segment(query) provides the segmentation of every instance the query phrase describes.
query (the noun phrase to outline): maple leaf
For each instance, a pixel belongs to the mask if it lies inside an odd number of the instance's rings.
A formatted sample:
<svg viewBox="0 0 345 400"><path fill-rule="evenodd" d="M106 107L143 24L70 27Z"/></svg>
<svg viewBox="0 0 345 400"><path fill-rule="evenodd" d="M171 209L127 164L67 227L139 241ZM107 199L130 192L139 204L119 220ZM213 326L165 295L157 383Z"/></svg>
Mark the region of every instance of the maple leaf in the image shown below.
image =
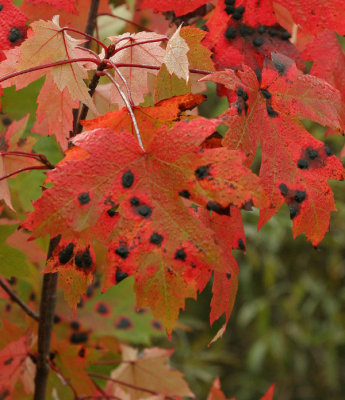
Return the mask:
<svg viewBox="0 0 345 400"><path fill-rule="evenodd" d="M241 71L236 72L231 70L216 73L205 79L224 84L234 95L229 99L235 100L230 109L223 114L222 119L229 129L222 143L229 148L239 149L248 154L247 164L252 161L258 142L261 142L262 158L260 174L270 200L270 207L260 211L259 228L275 213L285 201L289 206L291 219L293 219L293 230L294 236L304 232L314 245L318 244L328 230L330 213L335 209L333 195L327 183L328 179L343 179L344 171L339 159L332 155L327 147L309 134L298 120L309 119L341 131L344 124L344 113L340 93L321 79L308 75L303 75L296 67L293 61L282 55L272 54L272 62L267 61L259 82L253 70L244 65Z"/></svg>
<svg viewBox="0 0 345 400"><path fill-rule="evenodd" d="M209 393L207 400L236 400L235 398L227 399L221 389L221 386L219 378L216 378L214 381ZM274 383L268 390L266 393L260 400L273 400L274 385L275 387Z"/></svg>
<svg viewBox="0 0 345 400"><path fill-rule="evenodd" d="M39 8L42 4L46 4L57 9L66 11L73 14L78 14L78 12L76 8L76 0L27 0L34 5L34 6Z"/></svg>
<svg viewBox="0 0 345 400"><path fill-rule="evenodd" d="M0 383L0 395L4 398L12 398L14 387L19 379L25 379L26 371L31 367L28 364L27 359L29 358L28 353L35 340L33 334L28 330L26 331L21 328L17 328L7 321L2 320L1 338L7 341L2 348L0 352L0 364L1 368ZM21 333L23 334L19 337L17 336ZM28 363L32 363L31 359Z"/></svg>
<svg viewBox="0 0 345 400"><path fill-rule="evenodd" d="M9 49L20 44L24 40L26 36L26 23L28 19L12 2L11 0L2 0L0 7L0 55L2 50Z"/></svg>
<svg viewBox="0 0 345 400"><path fill-rule="evenodd" d="M140 64L160 67L164 58L165 51L161 46L162 42L167 36L149 32L140 32L135 34L126 33L119 36L112 36L108 38L116 45L116 54L109 59L116 64ZM121 73L126 81L134 104L138 104L144 101L144 97L149 91L147 82L149 73L155 75L159 71L141 69L139 70L133 67L121 67ZM124 105L121 97L116 87L112 86L110 100L113 103L117 103L121 107ZM121 78L115 70L115 77L124 93L127 93L127 89ZM138 43L156 40L156 42L151 42L140 44Z"/></svg>
<svg viewBox="0 0 345 400"><path fill-rule="evenodd" d="M154 132L145 130L141 132L146 152L142 151L133 135L125 131L117 133L108 129L101 128L85 132L73 140L77 147L67 152L67 157L52 171L48 173L48 178L54 185L45 191L35 205L36 211L30 215L24 226L32 230L35 237L47 234L54 236L61 234L64 240L76 235L86 242L89 234L103 242L108 248L109 265L108 270L109 279L113 284L118 266L128 274L134 275L139 307L149 305L157 318L161 317L167 329L171 330L180 308L184 307L185 297L195 297L198 290L202 290L207 282L203 270L222 270L221 253L214 241L212 230L207 228L189 212L189 208L185 207L180 192L189 191L193 201L205 207L213 199L217 207L226 207L231 203L239 207L250 201L260 207L267 203L257 177L242 165L244 158L239 153L225 149L200 149L201 144L214 130L219 122L200 118L187 122L179 122L169 129L164 125ZM74 256L73 250L70 259Z"/></svg>
<svg viewBox="0 0 345 400"><path fill-rule="evenodd" d="M187 396L194 397L183 377L182 373L171 369L167 363L173 351L159 348L152 348L146 349L139 355L138 350L128 346L122 345L122 359L126 362L111 372L111 378L122 382L149 389L150 391L169 396L176 396L180 397ZM147 398L148 394L139 390L122 386L130 396L131 400L137 400ZM108 382L105 391L108 395L112 395L117 387L122 385L114 382Z"/></svg>
<svg viewBox="0 0 345 400"><path fill-rule="evenodd" d="M200 7L208 2L207 0L191 0L187 1L183 0L143 0L140 7L143 8L152 8L156 11L164 12L165 11L174 11L175 15L178 16L184 15L189 13Z"/></svg>
<svg viewBox="0 0 345 400"><path fill-rule="evenodd" d="M171 75L174 73L178 78L182 78L188 82L189 78L189 64L187 54L190 49L186 42L180 35L181 25L169 40L167 44L166 51L163 61Z"/></svg>

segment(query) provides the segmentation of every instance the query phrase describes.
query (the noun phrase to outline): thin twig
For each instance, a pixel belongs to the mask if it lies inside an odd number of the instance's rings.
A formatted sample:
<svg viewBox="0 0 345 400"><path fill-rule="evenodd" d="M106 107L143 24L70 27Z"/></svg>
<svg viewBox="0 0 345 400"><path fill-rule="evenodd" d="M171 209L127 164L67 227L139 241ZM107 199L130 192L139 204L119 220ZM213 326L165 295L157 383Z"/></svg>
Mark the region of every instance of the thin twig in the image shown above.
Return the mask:
<svg viewBox="0 0 345 400"><path fill-rule="evenodd" d="M103 375L97 373L93 373L89 372L88 375L91 377L93 377L110 381L129 388L140 391L148 393L154 395L158 395L161 394L157 392L149 389L145 388L129 383L119 380ZM171 396L167 395L163 397L168 400L176 400L176 398Z"/></svg>
<svg viewBox="0 0 345 400"><path fill-rule="evenodd" d="M91 40L95 41L98 45L102 46L105 51L107 50L107 46L99 40L89 34L83 32L76 29L67 27L62 27L59 32L67 31L71 31L72 32L77 33L86 37L91 41ZM87 47L83 46L85 47L83 48L89 48Z"/></svg>
<svg viewBox="0 0 345 400"><path fill-rule="evenodd" d="M44 154L38 153L30 153L18 151L9 151L5 152L0 152L0 156L19 156L28 158L32 158L42 163L48 167L49 169L53 169L56 167L51 163L50 163L46 156Z"/></svg>
<svg viewBox="0 0 345 400"><path fill-rule="evenodd" d="M136 42L135 40L129 44L122 47L116 50L115 53L116 53L127 48L133 47L136 46L143 44L159 42L165 41L169 41L168 40L167 36L166 38L152 39L147 40L139 42ZM126 39L128 38L124 38L122 39Z"/></svg>
<svg viewBox="0 0 345 400"><path fill-rule="evenodd" d="M11 288L4 282L2 278L0 278L0 285L4 291L8 294L12 301L13 301L19 305L26 313L28 315L32 318L37 321L39 321L39 316L25 304Z"/></svg>
<svg viewBox="0 0 345 400"><path fill-rule="evenodd" d="M108 77L117 88L118 91L124 102L131 117L136 134L139 144L139 145L144 152L145 152L145 150L141 137L140 133L134 113L132 107L130 103L121 89L119 84L116 81L111 75L111 74L106 71L101 72Z"/></svg>

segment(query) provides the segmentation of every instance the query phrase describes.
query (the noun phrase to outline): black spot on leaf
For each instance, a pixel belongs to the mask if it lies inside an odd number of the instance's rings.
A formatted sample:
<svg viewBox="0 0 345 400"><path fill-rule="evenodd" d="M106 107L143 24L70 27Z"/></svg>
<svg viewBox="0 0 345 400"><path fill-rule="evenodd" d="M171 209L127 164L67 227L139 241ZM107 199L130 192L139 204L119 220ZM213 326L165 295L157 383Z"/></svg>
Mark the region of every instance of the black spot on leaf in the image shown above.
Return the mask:
<svg viewBox="0 0 345 400"><path fill-rule="evenodd" d="M272 94L268 91L265 89L261 89L262 96L263 95L266 99L270 99L272 96Z"/></svg>
<svg viewBox="0 0 345 400"><path fill-rule="evenodd" d="M59 260L60 264L64 265L70 261L73 255L75 245L73 243L69 243L66 247L59 252Z"/></svg>
<svg viewBox="0 0 345 400"><path fill-rule="evenodd" d="M83 193L78 196L78 201L79 199L80 204L84 205L89 203L90 201L90 196L88 192L85 192Z"/></svg>
<svg viewBox="0 0 345 400"><path fill-rule="evenodd" d="M0 11L2 11L3 7L2 3L1 5L0 3Z"/></svg>
<svg viewBox="0 0 345 400"><path fill-rule="evenodd" d="M235 39L237 35L237 32L235 28L231 26L230 26L226 29L225 34L226 39L231 40L231 39Z"/></svg>
<svg viewBox="0 0 345 400"><path fill-rule="evenodd" d="M227 14L230 15L235 11L235 7L230 5L228 7L227 5L225 9L224 9Z"/></svg>
<svg viewBox="0 0 345 400"><path fill-rule="evenodd" d="M145 218L149 218L152 214L152 209L148 206L143 204L143 205L138 206L137 210L139 214L140 215Z"/></svg>
<svg viewBox="0 0 345 400"><path fill-rule="evenodd" d="M283 183L279 185L279 189L281 193L284 197L288 194L289 190L287 186Z"/></svg>
<svg viewBox="0 0 345 400"><path fill-rule="evenodd" d="M209 176L209 165L205 165L200 167L195 170L195 175L198 180L202 180Z"/></svg>
<svg viewBox="0 0 345 400"><path fill-rule="evenodd" d="M88 248L83 252L78 252L76 256L75 257L75 263L77 267L81 269L86 270L90 269L92 265L92 259L90 255L89 248Z"/></svg>
<svg viewBox="0 0 345 400"><path fill-rule="evenodd" d="M242 17L245 10L245 7L241 6L240 6L236 8L235 9L232 15L232 18L236 20L240 20Z"/></svg>
<svg viewBox="0 0 345 400"><path fill-rule="evenodd" d="M118 329L128 330L129 329L132 327L132 324L130 320L126 317L122 317L116 322L115 327Z"/></svg>
<svg viewBox="0 0 345 400"><path fill-rule="evenodd" d="M261 83L262 77L262 73L261 69L257 68L254 70L254 72L257 78L259 83Z"/></svg>
<svg viewBox="0 0 345 400"><path fill-rule="evenodd" d="M55 314L54 317L54 323L56 324L60 322L61 321L61 317L59 315Z"/></svg>
<svg viewBox="0 0 345 400"><path fill-rule="evenodd" d="M104 315L108 314L109 310L106 304L104 303L99 303L96 308L96 310L99 314Z"/></svg>
<svg viewBox="0 0 345 400"><path fill-rule="evenodd" d="M14 27L9 30L8 40L12 43L14 43L21 39L23 39L23 37L19 29L15 27Z"/></svg>
<svg viewBox="0 0 345 400"><path fill-rule="evenodd" d="M133 206L138 206L140 203L139 199L136 197L132 197L130 200L130 204Z"/></svg>
<svg viewBox="0 0 345 400"><path fill-rule="evenodd" d="M279 114L269 105L266 106L267 112L267 114L272 118L278 117Z"/></svg>
<svg viewBox="0 0 345 400"><path fill-rule="evenodd" d="M326 145L325 146L325 152L327 156L332 156L333 154L330 148Z"/></svg>
<svg viewBox="0 0 345 400"><path fill-rule="evenodd" d="M231 273L227 273L226 276L228 280L231 279Z"/></svg>
<svg viewBox="0 0 345 400"><path fill-rule="evenodd" d="M236 0L225 0L225 4L228 5L234 5Z"/></svg>
<svg viewBox="0 0 345 400"><path fill-rule="evenodd" d="M264 39L262 37L258 36L254 38L252 42L255 47L259 47L263 45L264 41Z"/></svg>
<svg viewBox="0 0 345 400"><path fill-rule="evenodd" d="M9 277L11 278L7 279L8 283L12 286L13 285L17 282L17 279L14 277Z"/></svg>
<svg viewBox="0 0 345 400"><path fill-rule="evenodd" d="M279 31L277 29L271 28L268 30L268 34L272 37L274 37L278 35L279 33Z"/></svg>
<svg viewBox="0 0 345 400"><path fill-rule="evenodd" d="M295 195L295 201L298 203L302 203L306 198L306 192L304 191L296 190Z"/></svg>
<svg viewBox="0 0 345 400"><path fill-rule="evenodd" d="M158 321L157 320L153 320L152 323L152 327L157 330L160 331L164 328L163 327L162 324Z"/></svg>
<svg viewBox="0 0 345 400"><path fill-rule="evenodd" d="M154 244L158 246L162 243L163 239L164 239L163 236L158 233L154 232L156 233L154 233L150 236L150 240L149 238L150 243Z"/></svg>
<svg viewBox="0 0 345 400"><path fill-rule="evenodd" d="M286 66L278 61L274 60L276 61L273 61L273 65L277 71L278 71L279 75L283 75L284 74L286 70Z"/></svg>
<svg viewBox="0 0 345 400"><path fill-rule="evenodd" d="M14 359L12 357L4 361L4 365L6 365L6 366L11 364L12 363Z"/></svg>
<svg viewBox="0 0 345 400"><path fill-rule="evenodd" d="M249 97L248 98L248 93L245 91L243 91L242 97L245 102L247 101Z"/></svg>
<svg viewBox="0 0 345 400"><path fill-rule="evenodd" d="M123 259L124 259L128 258L129 254L129 250L128 248L124 246L122 246L118 247L115 251L115 255L116 254L122 258Z"/></svg>
<svg viewBox="0 0 345 400"><path fill-rule="evenodd" d="M217 202L213 201L209 201L206 206L207 209L221 215L230 215L230 207L223 207Z"/></svg>
<svg viewBox="0 0 345 400"><path fill-rule="evenodd" d="M8 126L12 123L12 120L10 118L6 117L5 117L2 119L3 125Z"/></svg>
<svg viewBox="0 0 345 400"><path fill-rule="evenodd" d="M299 212L298 208L294 205L290 205L289 208L290 214L290 218L293 219L297 216Z"/></svg>
<svg viewBox="0 0 345 400"><path fill-rule="evenodd" d="M71 344L79 344L87 342L88 338L88 333L86 332L73 332L69 339Z"/></svg>
<svg viewBox="0 0 345 400"><path fill-rule="evenodd" d="M117 268L115 276L116 283L118 283L122 281L123 280L128 277L128 274L124 272L119 268Z"/></svg>
<svg viewBox="0 0 345 400"><path fill-rule="evenodd" d="M252 35L254 33L254 29L253 28L248 26L244 24L243 23L240 27L239 31L241 35L242 36L244 37Z"/></svg>
<svg viewBox="0 0 345 400"><path fill-rule="evenodd" d="M179 195L184 198L189 199L191 196L190 192L187 190L183 190L179 192Z"/></svg>
<svg viewBox="0 0 345 400"><path fill-rule="evenodd" d="M257 28L257 32L260 34L264 34L266 32L267 28L265 25L262 25Z"/></svg>
<svg viewBox="0 0 345 400"><path fill-rule="evenodd" d="M244 96L243 95L243 89L240 85L236 91L236 94L240 97Z"/></svg>
<svg viewBox="0 0 345 400"><path fill-rule="evenodd" d="M122 186L125 188L129 188L133 185L134 181L134 177L133 173L129 170L125 172L122 177Z"/></svg>
<svg viewBox="0 0 345 400"><path fill-rule="evenodd" d="M299 159L297 163L297 167L301 169L308 169L309 165L308 161L304 159Z"/></svg>
<svg viewBox="0 0 345 400"><path fill-rule="evenodd" d="M184 250L185 249L178 249L175 254L174 258L177 260L184 261L186 260L186 256L187 256Z"/></svg>
<svg viewBox="0 0 345 400"><path fill-rule="evenodd" d="M86 349L83 347L79 350L78 355L79 357L84 358L86 354Z"/></svg>
<svg viewBox="0 0 345 400"><path fill-rule="evenodd" d="M238 248L243 251L245 250L245 246L244 242L242 238L239 238L238 243Z"/></svg>
<svg viewBox="0 0 345 400"><path fill-rule="evenodd" d="M317 150L311 148L307 148L306 151L307 154L310 159L312 160L316 159L319 155Z"/></svg>
<svg viewBox="0 0 345 400"><path fill-rule="evenodd" d="M291 38L291 34L286 30L284 30L281 34L280 36L282 40L287 40Z"/></svg>
<svg viewBox="0 0 345 400"><path fill-rule="evenodd" d="M79 322L74 320L70 322L70 326L72 330L77 331L79 330L80 326Z"/></svg>

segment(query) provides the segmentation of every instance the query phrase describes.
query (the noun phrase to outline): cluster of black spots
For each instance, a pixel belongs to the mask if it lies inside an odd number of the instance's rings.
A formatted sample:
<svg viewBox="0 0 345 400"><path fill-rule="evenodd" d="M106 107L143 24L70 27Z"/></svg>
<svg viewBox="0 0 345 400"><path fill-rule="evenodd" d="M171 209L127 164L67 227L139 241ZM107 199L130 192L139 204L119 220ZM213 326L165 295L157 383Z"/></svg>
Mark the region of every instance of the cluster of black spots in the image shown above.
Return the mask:
<svg viewBox="0 0 345 400"><path fill-rule="evenodd" d="M293 190L288 188L286 184L283 183L279 185L279 189L281 193L289 207L290 217L292 219L293 219L299 214L300 210L300 206L303 201L306 200L307 196L305 191L299 190Z"/></svg>
<svg viewBox="0 0 345 400"><path fill-rule="evenodd" d="M128 258L129 254L130 253L128 248L124 246L119 246L119 247L115 249L115 254L116 254L123 259L124 259Z"/></svg>
<svg viewBox="0 0 345 400"><path fill-rule="evenodd" d="M239 28L239 32L242 37L250 36L254 34L255 30L255 29L245 24L241 24Z"/></svg>
<svg viewBox="0 0 345 400"><path fill-rule="evenodd" d="M242 238L239 238L238 243L238 249L239 249L243 251L245 251L246 248L244 242Z"/></svg>
<svg viewBox="0 0 345 400"><path fill-rule="evenodd" d="M202 180L206 178L210 175L210 165L199 166L195 171L195 175L198 180Z"/></svg>
<svg viewBox="0 0 345 400"><path fill-rule="evenodd" d="M83 192L85 193L81 193L78 197L78 199L81 205L84 205L89 203L91 199L90 198L89 192Z"/></svg>
<svg viewBox="0 0 345 400"><path fill-rule="evenodd" d="M73 243L69 243L65 248L60 251L58 255L60 264L63 265L67 264L71 259L73 255L75 246Z"/></svg>
<svg viewBox="0 0 345 400"><path fill-rule="evenodd" d="M269 117L274 118L279 116L278 112L273 109L271 105L267 105L266 107L267 113Z"/></svg>
<svg viewBox="0 0 345 400"><path fill-rule="evenodd" d="M83 251L85 252L78 252L75 257L75 265L80 269L85 271L89 270L92 266L92 259L90 253L89 248L87 248Z"/></svg>
<svg viewBox="0 0 345 400"><path fill-rule="evenodd" d="M240 117L244 108L245 114L246 116L249 108L247 101L249 97L248 98L248 93L245 91L243 89L240 85L236 91L236 93L238 97L236 101L235 107L237 108L238 114Z"/></svg>
<svg viewBox="0 0 345 400"><path fill-rule="evenodd" d="M104 303L101 302L100 304L99 302L96 308L96 310L99 314L104 315L108 314L109 312L108 306Z"/></svg>
<svg viewBox="0 0 345 400"><path fill-rule="evenodd" d="M16 27L12 27L9 32L8 36L8 40L12 43L15 43L20 40L24 39L24 38L20 30Z"/></svg>
<svg viewBox="0 0 345 400"><path fill-rule="evenodd" d="M116 283L118 283L122 281L123 280L128 277L128 274L124 272L119 268L117 268L116 271L115 275L115 279Z"/></svg>
<svg viewBox="0 0 345 400"><path fill-rule="evenodd" d="M230 40L235 39L237 35L237 31L236 28L232 27L233 26L228 26L228 27L225 32L225 35L226 39Z"/></svg>
<svg viewBox="0 0 345 400"><path fill-rule="evenodd" d="M310 167L316 168L320 167L324 164L323 163L321 159L319 151L322 149L318 150L314 149L310 147L309 147L302 151L302 155L300 159L297 162L297 167L301 169L307 169ZM325 147L325 153L328 157L329 155Z"/></svg>
<svg viewBox="0 0 345 400"><path fill-rule="evenodd" d="M230 215L230 206L224 207L223 207L217 202L213 201L209 201L206 206L207 210L212 211L220 215Z"/></svg>
<svg viewBox="0 0 345 400"><path fill-rule="evenodd" d="M77 331L78 331L80 327L80 323L78 321L74 320L70 322L70 326L72 330Z"/></svg>
<svg viewBox="0 0 345 400"><path fill-rule="evenodd" d="M271 100L272 95L268 90L264 89L260 89L260 91L264 98L269 100L270 98Z"/></svg>
<svg viewBox="0 0 345 400"><path fill-rule="evenodd" d="M154 232L150 237L149 242L150 240L150 243L155 245L160 246L162 242L164 239L164 237L160 234L156 232Z"/></svg>
<svg viewBox="0 0 345 400"><path fill-rule="evenodd" d="M70 343L75 344L79 344L87 342L88 338L88 333L86 332L73 332L70 337L69 339Z"/></svg>
<svg viewBox="0 0 345 400"><path fill-rule="evenodd" d="M121 182L122 182L122 186L125 188L131 188L134 182L134 176L131 170L128 170L123 174Z"/></svg>
<svg viewBox="0 0 345 400"><path fill-rule="evenodd" d="M140 202L140 201L137 197L133 197L130 199L130 203L133 208L135 208L136 213L145 218L150 218L150 217L152 214L152 208L145 204Z"/></svg>
<svg viewBox="0 0 345 400"><path fill-rule="evenodd" d="M115 324L116 329L128 330L132 328L132 323L129 318L125 317L121 317L120 320L119 318Z"/></svg>
<svg viewBox="0 0 345 400"><path fill-rule="evenodd" d="M183 261L183 262L185 261L187 256L185 251L182 247L181 249L178 249L175 253L174 259L175 258L177 260Z"/></svg>
<svg viewBox="0 0 345 400"><path fill-rule="evenodd" d="M279 116L278 112L274 110L271 104L272 94L266 89L260 89L260 92L266 101L266 110L269 117L274 118Z"/></svg>

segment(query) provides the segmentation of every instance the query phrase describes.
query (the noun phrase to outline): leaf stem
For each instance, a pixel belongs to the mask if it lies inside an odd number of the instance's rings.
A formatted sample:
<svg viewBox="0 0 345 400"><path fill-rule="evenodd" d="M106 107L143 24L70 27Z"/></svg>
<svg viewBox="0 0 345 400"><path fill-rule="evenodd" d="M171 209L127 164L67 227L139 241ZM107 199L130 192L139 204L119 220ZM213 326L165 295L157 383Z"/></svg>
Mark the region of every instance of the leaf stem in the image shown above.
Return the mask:
<svg viewBox="0 0 345 400"><path fill-rule="evenodd" d="M40 153L31 153L16 151L7 151L9 152L5 152L1 153L0 151L0 156L20 156L28 158L32 158L38 161L43 163L45 165L50 169L54 169L56 167L52 164L51 164L45 155Z"/></svg>
<svg viewBox="0 0 345 400"><path fill-rule="evenodd" d="M144 152L145 152L145 150L141 137L140 133L134 113L132 107L130 103L121 89L120 86L112 76L107 71L103 71L102 74L106 75L112 82L116 87L125 104L130 115L133 123L134 128L139 144L139 145Z"/></svg>
<svg viewBox="0 0 345 400"><path fill-rule="evenodd" d="M13 301L19 305L25 312L28 315L32 318L37 321L39 321L39 315L37 314L26 305L10 287L6 284L4 280L0 277L0 285L3 290L8 294L12 301Z"/></svg>
<svg viewBox="0 0 345 400"><path fill-rule="evenodd" d="M32 170L44 170L48 168L45 166L30 166L32 167L28 167L22 168L18 170L12 172L1 177L0 176L0 181L4 180L10 177L18 174L19 173Z"/></svg>
<svg viewBox="0 0 345 400"><path fill-rule="evenodd" d="M136 46L143 44L159 42L164 41L168 41L168 38L166 37L167 38L151 39L139 42L136 42L134 39L133 42L120 48L116 50L115 49L115 54L116 53L127 48L133 47ZM128 38L123 38L126 39ZM117 44L116 42L115 44Z"/></svg>
<svg viewBox="0 0 345 400"><path fill-rule="evenodd" d="M154 395L158 395L161 394L157 392L149 389L145 388L129 383L119 380L103 375L97 373L93 373L89 372L88 375L91 377L108 380L110 381L129 388L148 393ZM176 400L176 398L171 396L164 396L165 399L170 400Z"/></svg>
<svg viewBox="0 0 345 400"><path fill-rule="evenodd" d="M107 50L107 46L99 40L91 35L92 34L88 34L73 28L66 27L62 27L59 32L68 31L72 32L77 33L86 37L91 41L91 40L95 41L98 45L102 46L105 51ZM86 48L88 48L87 46Z"/></svg>

